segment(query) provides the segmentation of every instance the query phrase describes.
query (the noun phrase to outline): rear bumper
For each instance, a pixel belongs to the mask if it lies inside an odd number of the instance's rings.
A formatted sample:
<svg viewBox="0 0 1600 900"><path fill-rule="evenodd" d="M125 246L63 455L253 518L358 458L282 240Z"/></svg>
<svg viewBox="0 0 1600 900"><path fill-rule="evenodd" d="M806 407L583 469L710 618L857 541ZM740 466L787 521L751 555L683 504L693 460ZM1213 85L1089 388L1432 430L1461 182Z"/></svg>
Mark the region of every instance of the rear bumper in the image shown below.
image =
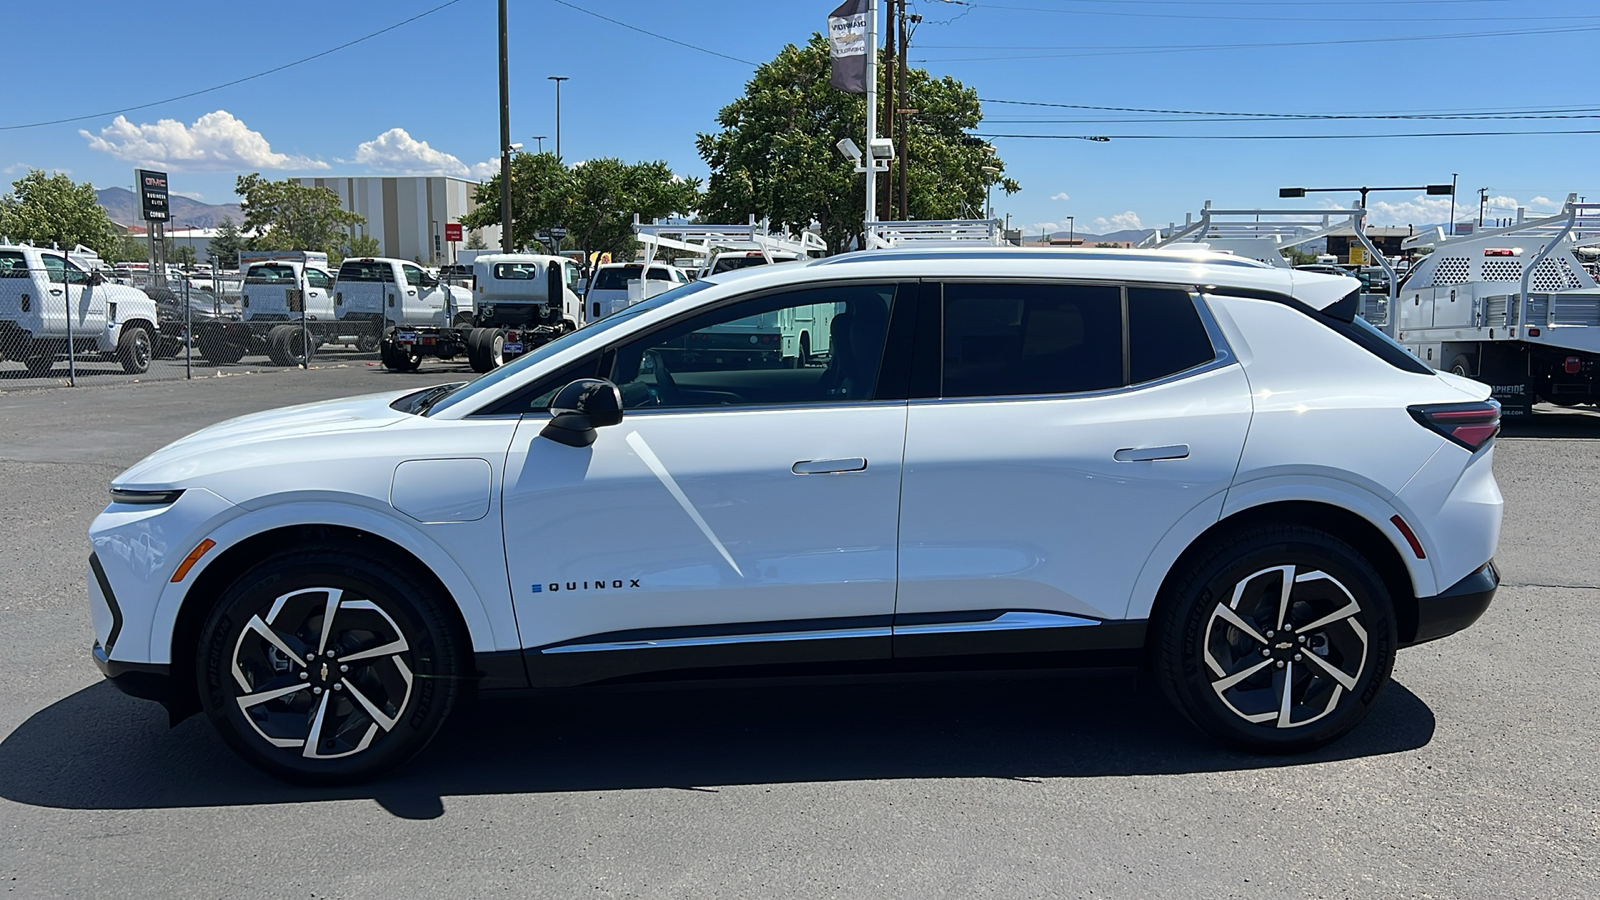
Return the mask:
<svg viewBox="0 0 1600 900"><path fill-rule="evenodd" d="M171 683L170 666L163 664L133 663L110 660L101 644L97 640L91 650L96 667L122 692L137 698L155 701L169 707L171 699Z"/></svg>
<svg viewBox="0 0 1600 900"><path fill-rule="evenodd" d="M1501 581L1492 560L1438 595L1418 599L1418 620L1414 638L1404 642L1402 646L1413 646L1448 636L1467 628L1479 619L1489 606Z"/></svg>

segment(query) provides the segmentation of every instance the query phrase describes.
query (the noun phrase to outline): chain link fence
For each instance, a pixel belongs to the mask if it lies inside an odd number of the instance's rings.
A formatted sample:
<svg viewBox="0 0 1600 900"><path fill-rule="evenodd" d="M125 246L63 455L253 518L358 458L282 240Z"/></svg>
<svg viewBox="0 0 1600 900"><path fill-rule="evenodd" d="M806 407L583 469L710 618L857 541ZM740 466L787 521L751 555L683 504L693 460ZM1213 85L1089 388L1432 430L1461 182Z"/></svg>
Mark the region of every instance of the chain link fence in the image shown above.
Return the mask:
<svg viewBox="0 0 1600 900"><path fill-rule="evenodd" d="M74 385L199 378L277 368L369 363L379 360L374 341L310 328L303 303L275 321L247 321L242 277L176 277L162 287L151 273L85 268L63 254L26 246L0 245L0 389L64 383Z"/></svg>

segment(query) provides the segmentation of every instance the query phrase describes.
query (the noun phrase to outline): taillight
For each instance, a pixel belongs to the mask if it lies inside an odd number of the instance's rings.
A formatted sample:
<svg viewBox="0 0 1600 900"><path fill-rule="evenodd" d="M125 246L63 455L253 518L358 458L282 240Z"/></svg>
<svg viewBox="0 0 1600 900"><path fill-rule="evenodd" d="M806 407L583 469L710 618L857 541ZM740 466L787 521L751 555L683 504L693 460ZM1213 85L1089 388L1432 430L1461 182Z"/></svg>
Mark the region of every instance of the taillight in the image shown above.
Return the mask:
<svg viewBox="0 0 1600 900"><path fill-rule="evenodd" d="M1499 433L1501 404L1490 400L1479 402L1437 404L1411 406L1407 409L1419 423L1449 440L1473 452L1485 447Z"/></svg>

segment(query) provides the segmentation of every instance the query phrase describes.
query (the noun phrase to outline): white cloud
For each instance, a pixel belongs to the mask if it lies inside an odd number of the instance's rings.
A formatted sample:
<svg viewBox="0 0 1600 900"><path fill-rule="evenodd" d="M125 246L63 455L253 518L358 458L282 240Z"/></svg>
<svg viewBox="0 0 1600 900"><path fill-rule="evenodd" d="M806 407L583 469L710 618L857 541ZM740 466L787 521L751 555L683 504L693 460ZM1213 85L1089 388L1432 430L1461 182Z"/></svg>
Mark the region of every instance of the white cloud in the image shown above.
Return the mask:
<svg viewBox="0 0 1600 900"><path fill-rule="evenodd" d="M1094 220L1094 227L1101 233L1107 233L1125 230L1135 230L1143 228L1140 218L1135 212L1130 210L1108 217L1099 217Z"/></svg>
<svg viewBox="0 0 1600 900"><path fill-rule="evenodd" d="M189 191L172 191L171 193L176 196L180 196L200 202L205 202L205 198L203 194L199 192Z"/></svg>
<svg viewBox="0 0 1600 900"><path fill-rule="evenodd" d="M85 130L79 132L89 143L90 148L139 165L161 166L171 171L304 170L329 168L327 163L307 157L274 152L264 137L223 109L200 116L190 127L174 119L162 119L153 124L135 124L120 115L96 136Z"/></svg>
<svg viewBox="0 0 1600 900"><path fill-rule="evenodd" d="M19 162L10 165L0 170L0 174L10 175L19 174L24 174L34 168L28 164Z"/></svg>
<svg viewBox="0 0 1600 900"><path fill-rule="evenodd" d="M1029 230L1043 234L1065 229L1061 224L1054 222L1036 222L1031 225Z"/></svg>
<svg viewBox="0 0 1600 900"><path fill-rule="evenodd" d="M1370 199L1370 223L1376 225L1430 225L1447 223L1450 219L1452 198L1419 194L1411 198L1395 201ZM1488 196L1485 206L1485 218L1514 219L1519 208L1525 209L1530 217L1547 215L1558 210L1560 205L1543 196L1536 196L1525 202L1507 195ZM1477 220L1479 202L1477 196L1463 196L1455 199L1455 213L1458 221ZM1324 201L1323 208L1336 209L1349 208L1343 204Z"/></svg>
<svg viewBox="0 0 1600 900"><path fill-rule="evenodd" d="M496 157L470 166L454 155L432 147L427 142L415 139L403 128L395 127L358 146L353 162L384 172L413 175L447 175L466 178L486 179L499 173L500 163Z"/></svg>
<svg viewBox="0 0 1600 900"><path fill-rule="evenodd" d="M1051 200L1062 201L1066 201L1070 200L1070 196L1065 192L1058 192L1050 197Z"/></svg>

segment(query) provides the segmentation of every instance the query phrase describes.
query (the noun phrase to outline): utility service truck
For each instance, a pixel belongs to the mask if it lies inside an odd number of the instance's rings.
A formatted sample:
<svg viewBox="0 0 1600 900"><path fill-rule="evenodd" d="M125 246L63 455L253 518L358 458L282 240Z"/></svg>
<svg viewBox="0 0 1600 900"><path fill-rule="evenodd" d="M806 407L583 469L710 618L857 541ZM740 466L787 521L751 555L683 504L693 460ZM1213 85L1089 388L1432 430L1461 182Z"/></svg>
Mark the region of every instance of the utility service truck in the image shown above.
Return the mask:
<svg viewBox="0 0 1600 900"><path fill-rule="evenodd" d="M1600 403L1600 264L1600 203L1579 202L1576 195L1569 195L1559 214L1528 220L1521 211L1513 225L1448 238L1440 228L1418 234L1401 245L1407 249L1432 247L1432 252L1417 262L1398 292L1398 340L1428 365L1488 383L1506 415L1527 415L1538 400L1564 405Z"/></svg>
<svg viewBox="0 0 1600 900"><path fill-rule="evenodd" d="M380 323L379 351L385 367L397 371L413 371L419 367L423 356L450 359L467 352L467 336L473 326L474 304L472 292L462 287L445 284L415 263L389 258L354 258L343 261L334 285L335 307Z"/></svg>
<svg viewBox="0 0 1600 900"><path fill-rule="evenodd" d="M542 254L479 254L473 262L473 294L476 310L472 328L466 335L466 353L473 370L484 373L523 353L580 327L584 320L583 301L578 292L582 272L577 262L569 258Z"/></svg>
<svg viewBox="0 0 1600 900"><path fill-rule="evenodd" d="M30 375L47 375L57 360L66 357L70 349L75 360L101 360L119 363L125 373L136 374L147 372L159 334L157 306L143 290L108 282L100 271L89 271L63 251L0 242L0 357L21 361Z"/></svg>

